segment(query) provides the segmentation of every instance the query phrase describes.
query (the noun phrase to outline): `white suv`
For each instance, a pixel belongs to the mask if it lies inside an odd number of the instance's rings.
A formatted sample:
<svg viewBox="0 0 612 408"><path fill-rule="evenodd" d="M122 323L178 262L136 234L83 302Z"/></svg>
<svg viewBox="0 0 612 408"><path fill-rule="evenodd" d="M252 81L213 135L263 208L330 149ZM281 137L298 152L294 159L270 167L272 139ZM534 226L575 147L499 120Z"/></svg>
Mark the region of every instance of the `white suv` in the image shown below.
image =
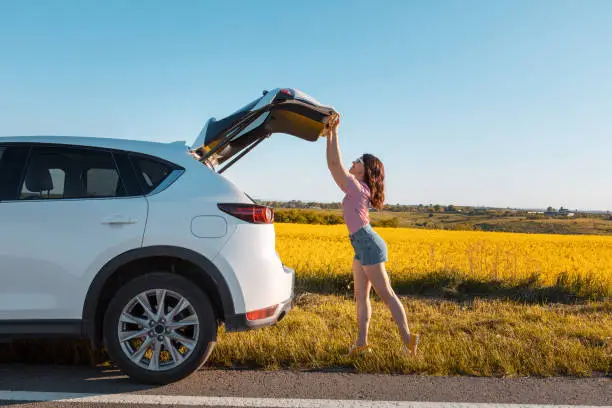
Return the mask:
<svg viewBox="0 0 612 408"><path fill-rule="evenodd" d="M272 209L257 204L220 173L272 133L286 133L314 142L334 111L295 89L278 89L268 92L224 119L209 119L192 147L183 142L165 143L99 138L54 136L0 137L0 338L7 340L31 336L77 336L89 339L95 348L104 346L112 360L136 381L162 384L185 378L204 363L215 345L218 325L224 324L228 332L269 326L281 320L292 307L294 271L283 266L276 251Z"/></svg>

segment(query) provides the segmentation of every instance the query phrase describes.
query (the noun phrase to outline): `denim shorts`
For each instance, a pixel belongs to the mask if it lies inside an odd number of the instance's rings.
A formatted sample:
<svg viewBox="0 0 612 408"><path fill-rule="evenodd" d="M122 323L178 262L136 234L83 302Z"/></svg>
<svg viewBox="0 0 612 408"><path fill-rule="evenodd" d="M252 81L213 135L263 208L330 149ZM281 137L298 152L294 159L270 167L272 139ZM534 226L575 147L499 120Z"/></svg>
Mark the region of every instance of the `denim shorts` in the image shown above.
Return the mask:
<svg viewBox="0 0 612 408"><path fill-rule="evenodd" d="M388 252L387 245L377 232L374 231L370 224L368 224L363 227L354 233L349 235L350 240L355 252L354 259L358 260L363 265L374 265L388 260Z"/></svg>

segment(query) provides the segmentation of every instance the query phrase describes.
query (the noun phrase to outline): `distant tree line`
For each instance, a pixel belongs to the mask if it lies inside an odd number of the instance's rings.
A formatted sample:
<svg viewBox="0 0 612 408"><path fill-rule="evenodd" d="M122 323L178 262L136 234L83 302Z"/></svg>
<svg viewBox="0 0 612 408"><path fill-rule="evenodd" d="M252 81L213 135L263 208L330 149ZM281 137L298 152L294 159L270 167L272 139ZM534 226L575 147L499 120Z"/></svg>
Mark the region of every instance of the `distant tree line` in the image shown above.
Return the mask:
<svg viewBox="0 0 612 408"><path fill-rule="evenodd" d="M336 225L344 223L344 218L340 215L309 210L295 209L276 209L274 216L275 222L282 223L312 224L327 225ZM392 227L397 228L400 224L398 217L392 217L387 219L373 220L371 222L372 226L377 227Z"/></svg>
<svg viewBox="0 0 612 408"><path fill-rule="evenodd" d="M291 209L287 210L275 210L274 218L275 222L284 223L311 224L333 225L345 223L343 217L335 214L323 213L312 211L307 211L295 209Z"/></svg>

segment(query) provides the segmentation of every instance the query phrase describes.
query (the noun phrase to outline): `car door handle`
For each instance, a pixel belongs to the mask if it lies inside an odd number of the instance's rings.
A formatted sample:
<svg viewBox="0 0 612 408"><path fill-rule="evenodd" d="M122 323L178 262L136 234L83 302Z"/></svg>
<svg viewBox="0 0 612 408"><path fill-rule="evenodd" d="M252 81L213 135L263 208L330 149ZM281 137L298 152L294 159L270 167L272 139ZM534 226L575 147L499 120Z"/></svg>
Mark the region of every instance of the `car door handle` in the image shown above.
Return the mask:
<svg viewBox="0 0 612 408"><path fill-rule="evenodd" d="M104 218L102 221L103 224L115 225L120 224L133 224L139 222L137 221L139 220L120 215L115 215Z"/></svg>

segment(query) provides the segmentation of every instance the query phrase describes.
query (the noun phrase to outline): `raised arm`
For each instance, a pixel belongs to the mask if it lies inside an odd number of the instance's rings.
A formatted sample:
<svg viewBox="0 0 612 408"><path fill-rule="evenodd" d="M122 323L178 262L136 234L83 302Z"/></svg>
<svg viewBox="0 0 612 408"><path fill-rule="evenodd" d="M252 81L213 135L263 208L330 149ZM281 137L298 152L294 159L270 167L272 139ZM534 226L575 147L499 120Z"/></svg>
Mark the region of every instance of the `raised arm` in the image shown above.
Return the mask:
<svg viewBox="0 0 612 408"><path fill-rule="evenodd" d="M334 180L339 187L343 192L347 192L347 179L348 173L342 164L338 138L338 129L340 118L337 114L330 122L330 129L327 135L327 164Z"/></svg>

